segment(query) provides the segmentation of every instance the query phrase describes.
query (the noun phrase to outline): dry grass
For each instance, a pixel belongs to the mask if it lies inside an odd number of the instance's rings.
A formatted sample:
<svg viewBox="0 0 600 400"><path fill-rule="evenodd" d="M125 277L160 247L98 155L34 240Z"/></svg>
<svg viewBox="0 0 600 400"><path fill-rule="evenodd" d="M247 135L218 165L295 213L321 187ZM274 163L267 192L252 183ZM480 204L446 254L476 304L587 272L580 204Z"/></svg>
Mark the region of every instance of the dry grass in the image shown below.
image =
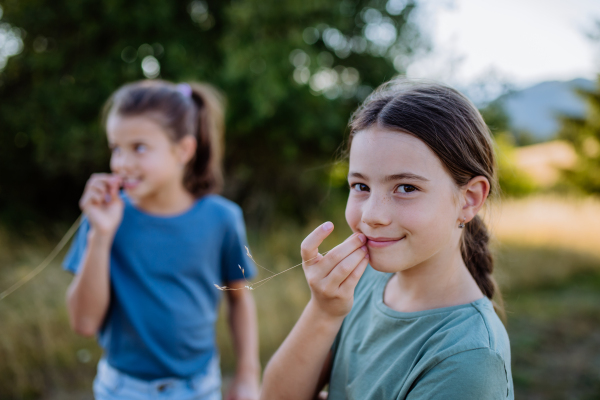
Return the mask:
<svg viewBox="0 0 600 400"><path fill-rule="evenodd" d="M547 195L515 200L506 200L500 206L498 214L493 216L491 223L492 230L499 241L503 243L533 246L545 246L579 252L600 257L600 200L596 198L572 198Z"/></svg>
<svg viewBox="0 0 600 400"><path fill-rule="evenodd" d="M497 275L507 299L508 327L513 349L513 372L519 399L556 398L588 398L600 385L596 375L600 353L597 336L589 336L588 332L594 332L600 313L600 283L589 286L589 282L600 280L600 200L539 196L517 200L507 200L489 213L496 239L494 245L497 258ZM64 294L71 277L55 262L39 276L0 303L0 399L88 399L94 370L100 351L94 340L77 337L69 329L64 302ZM263 366L285 338L302 311L310 295L301 267L275 278L253 292L258 307L261 351ZM291 224L274 227L269 233L249 232L251 249L258 262L277 273L300 262L299 245L306 235L323 220L316 220L302 227ZM55 244L54 240L12 240L0 231L0 291L28 272L45 257ZM221 318L218 324L217 337L221 349L223 370L226 375L232 373L235 362L225 319ZM328 250L341 241L350 233L343 219L343 211L337 210L336 229L320 250ZM270 275L265 271L261 271L258 279ZM562 367L564 362L581 367Z"/></svg>
<svg viewBox="0 0 600 400"><path fill-rule="evenodd" d="M544 195L515 200L507 200L487 214L487 220L495 239L493 245L495 250L497 263L496 276L502 288L506 290L515 290L520 288L535 287L551 284L557 284L577 274L591 272L600 272L600 200L592 198L579 198L561 197L554 195Z"/></svg>
<svg viewBox="0 0 600 400"><path fill-rule="evenodd" d="M514 156L515 166L520 170L526 173L539 186L545 188L553 186L560 178L560 170L573 168L577 161L577 155L573 147L570 143L565 141L556 140L548 142L516 148Z"/></svg>

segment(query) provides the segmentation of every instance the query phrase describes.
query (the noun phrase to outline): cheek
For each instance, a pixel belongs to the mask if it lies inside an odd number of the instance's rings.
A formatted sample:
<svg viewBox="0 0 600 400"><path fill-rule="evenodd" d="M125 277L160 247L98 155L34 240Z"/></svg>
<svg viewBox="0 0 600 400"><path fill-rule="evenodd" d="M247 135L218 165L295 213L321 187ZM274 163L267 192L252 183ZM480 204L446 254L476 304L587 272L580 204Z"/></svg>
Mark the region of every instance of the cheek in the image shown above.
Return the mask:
<svg viewBox="0 0 600 400"><path fill-rule="evenodd" d="M456 210L450 197L440 194L438 199L443 201L432 201L420 204L417 210L409 215L405 215L406 219L405 221L407 229L411 230L417 240L416 243L420 248L434 248L444 244L450 239L456 218Z"/></svg>
<svg viewBox="0 0 600 400"><path fill-rule="evenodd" d="M362 213L360 208L357 202L350 197L349 197L346 208L345 213L346 220L349 226L353 231L357 231L360 222L362 217Z"/></svg>
<svg viewBox="0 0 600 400"><path fill-rule="evenodd" d="M123 167L123 158L122 154L118 153L113 153L115 154L111 154L110 163L109 165L112 172L118 173Z"/></svg>

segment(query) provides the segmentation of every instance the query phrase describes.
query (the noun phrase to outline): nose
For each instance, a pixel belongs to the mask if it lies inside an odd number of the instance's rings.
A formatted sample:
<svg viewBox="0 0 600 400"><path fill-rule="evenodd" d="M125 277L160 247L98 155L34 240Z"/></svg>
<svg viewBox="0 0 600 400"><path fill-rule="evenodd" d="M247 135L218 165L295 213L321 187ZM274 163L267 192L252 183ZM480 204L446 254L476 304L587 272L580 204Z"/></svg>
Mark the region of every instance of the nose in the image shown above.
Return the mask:
<svg viewBox="0 0 600 400"><path fill-rule="evenodd" d="M390 224L392 220L392 211L390 208L390 204L392 199L384 194L379 195L372 192L367 201L363 204L361 221L366 224L373 227L380 226L385 226Z"/></svg>
<svg viewBox="0 0 600 400"><path fill-rule="evenodd" d="M123 151L118 151L120 152L113 153L111 157L110 164L111 169L113 173L126 172L130 168L133 160L133 157L127 155L127 152Z"/></svg>

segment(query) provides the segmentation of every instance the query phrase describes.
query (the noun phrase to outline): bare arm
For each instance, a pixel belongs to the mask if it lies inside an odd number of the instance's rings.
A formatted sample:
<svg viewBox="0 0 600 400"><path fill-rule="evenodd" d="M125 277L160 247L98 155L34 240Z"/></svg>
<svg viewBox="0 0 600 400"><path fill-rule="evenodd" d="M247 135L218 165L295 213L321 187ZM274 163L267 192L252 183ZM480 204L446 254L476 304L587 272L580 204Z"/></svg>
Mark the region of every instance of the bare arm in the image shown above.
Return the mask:
<svg viewBox="0 0 600 400"><path fill-rule="evenodd" d="M88 244L85 256L79 271L73 280L67 292L67 304L71 326L76 333L85 336L93 336L98 330L101 325L109 305L110 299L109 266L110 249L112 244L112 238L103 236L92 229L88 235Z"/></svg>
<svg viewBox="0 0 600 400"><path fill-rule="evenodd" d="M110 302L110 282L109 265L110 253L114 236L122 218L123 204L118 195L119 178L106 174L96 174L90 178L80 202L80 206L89 220L91 226L88 236L86 251L81 265L67 292L67 306L71 327L77 333L84 336L92 336L97 332L103 321Z"/></svg>
<svg viewBox="0 0 600 400"><path fill-rule="evenodd" d="M250 291L243 289L235 291L228 291L227 295L229 315L229 323L233 339L233 343L237 361L235 377L225 400L257 400L259 396L260 364L259 357L258 330L255 304ZM245 281L228 282L230 288L242 288L246 285Z"/></svg>
<svg viewBox="0 0 600 400"><path fill-rule="evenodd" d="M330 349L345 317L352 308L354 289L368 263L368 253L363 245L365 241L364 236L355 234L324 256L318 254L318 246L333 229L332 225L324 224L311 233L302 244L303 267L311 290L311 299L292 331L270 361L264 373L262 399L271 399L308 400L316 397L323 383L323 375L328 375L327 366L330 362Z"/></svg>
<svg viewBox="0 0 600 400"><path fill-rule="evenodd" d="M321 390L330 382L330 378L333 362L333 353L331 349L327 356L324 364L320 373L317 385L317 392L314 399L323 400L327 400L328 396L328 392Z"/></svg>

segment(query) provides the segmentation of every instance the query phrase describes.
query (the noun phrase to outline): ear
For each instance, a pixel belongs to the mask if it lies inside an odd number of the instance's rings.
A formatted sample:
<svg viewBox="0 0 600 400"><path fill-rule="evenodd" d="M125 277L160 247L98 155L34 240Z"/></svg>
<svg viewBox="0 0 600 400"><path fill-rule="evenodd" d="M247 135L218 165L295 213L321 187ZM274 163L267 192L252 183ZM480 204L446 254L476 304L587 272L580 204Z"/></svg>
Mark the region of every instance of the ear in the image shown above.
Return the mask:
<svg viewBox="0 0 600 400"><path fill-rule="evenodd" d="M176 155L179 160L180 164L184 166L193 158L196 152L197 142L196 138L190 135L186 135L176 143Z"/></svg>
<svg viewBox="0 0 600 400"><path fill-rule="evenodd" d="M461 190L461 192L463 199L463 205L460 219L462 223L463 218L467 223L475 217L487 198L490 190L490 184L487 178L483 176L476 176L469 181Z"/></svg>

